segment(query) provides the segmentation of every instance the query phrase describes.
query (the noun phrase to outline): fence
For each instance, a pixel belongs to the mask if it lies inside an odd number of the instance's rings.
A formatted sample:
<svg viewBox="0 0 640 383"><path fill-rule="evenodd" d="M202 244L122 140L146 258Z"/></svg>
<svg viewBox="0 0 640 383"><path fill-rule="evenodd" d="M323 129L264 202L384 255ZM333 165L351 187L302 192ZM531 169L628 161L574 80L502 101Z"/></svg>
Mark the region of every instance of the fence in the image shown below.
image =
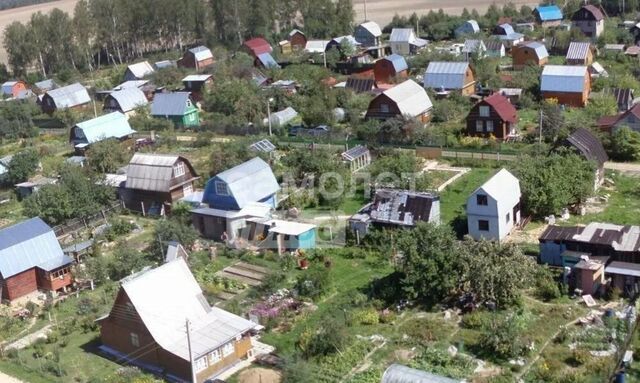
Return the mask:
<svg viewBox="0 0 640 383"><path fill-rule="evenodd" d="M123 209L122 203L119 201L103 209L99 212L92 215L80 218L72 219L61 225L59 225L53 228L56 237L61 237L75 232L81 229L98 226L96 223L101 223L106 221L107 217L120 211Z"/></svg>

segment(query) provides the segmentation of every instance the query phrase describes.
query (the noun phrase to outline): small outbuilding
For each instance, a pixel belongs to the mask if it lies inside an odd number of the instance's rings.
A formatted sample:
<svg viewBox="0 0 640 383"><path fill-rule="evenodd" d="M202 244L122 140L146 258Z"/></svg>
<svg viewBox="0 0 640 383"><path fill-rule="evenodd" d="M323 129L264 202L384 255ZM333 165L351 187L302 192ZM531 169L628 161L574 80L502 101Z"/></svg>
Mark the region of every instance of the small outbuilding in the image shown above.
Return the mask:
<svg viewBox="0 0 640 383"><path fill-rule="evenodd" d="M375 91L378 87L375 79L371 78L365 78L353 76L350 76L344 85L344 88L352 91L356 93L367 93Z"/></svg>
<svg viewBox="0 0 640 383"><path fill-rule="evenodd" d="M151 108L151 116L158 118L165 118L172 121L179 127L197 126L200 124L199 115L199 110L193 104L189 92L174 92L172 93L158 93L154 98Z"/></svg>
<svg viewBox="0 0 640 383"><path fill-rule="evenodd" d="M404 56L416 54L420 50L427 46L427 40L422 39L417 37L413 29L409 28L393 28L389 38L389 43L392 53Z"/></svg>
<svg viewBox="0 0 640 383"><path fill-rule="evenodd" d="M351 172L354 173L368 166L371 162L371 154L368 148L362 145L358 145L347 150L341 154L343 161L348 164Z"/></svg>
<svg viewBox="0 0 640 383"><path fill-rule="evenodd" d="M470 61L473 57L482 58L486 56L487 48L485 44L482 40L478 39L468 39L464 41L464 46L462 49L462 54L466 57L466 61Z"/></svg>
<svg viewBox="0 0 640 383"><path fill-rule="evenodd" d="M197 70L201 70L209 66L213 65L214 61L213 55L210 49L204 46L197 46L186 51L181 59L176 63L180 67L187 68L191 68Z"/></svg>
<svg viewBox="0 0 640 383"><path fill-rule="evenodd" d="M355 39L361 46L366 47L376 47L381 45L380 39L382 35L382 31L379 25L375 22L371 21L368 21L358 25L355 29L354 34Z"/></svg>
<svg viewBox="0 0 640 383"><path fill-rule="evenodd" d="M505 45L501 40L497 39L491 39L484 42L486 49L486 56L489 57L500 58L505 57L506 53Z"/></svg>
<svg viewBox="0 0 640 383"><path fill-rule="evenodd" d="M425 123L429 121L433 105L425 89L410 79L385 91L376 97L370 103L365 118L370 119L379 119L384 120L397 117L414 118Z"/></svg>
<svg viewBox="0 0 640 383"><path fill-rule="evenodd" d="M549 54L544 44L536 41L533 41L524 43L517 46L512 49L512 57L514 69L522 69L529 65L541 67L547 64L549 60Z"/></svg>
<svg viewBox="0 0 640 383"><path fill-rule="evenodd" d="M407 78L408 74L408 66L404 57L397 54L393 54L376 61L374 65L374 76L377 83L389 83L394 80L401 80Z"/></svg>
<svg viewBox="0 0 640 383"><path fill-rule="evenodd" d="M92 101L86 88L79 83L75 83L73 84L47 91L42 98L41 105L43 112L51 114L57 110L72 109L81 108L87 105Z"/></svg>
<svg viewBox="0 0 640 383"><path fill-rule="evenodd" d="M466 35L471 35L476 34L480 32L480 28L478 22L475 20L468 20L463 23L463 24L456 28L454 32L456 37L456 38L460 38Z"/></svg>
<svg viewBox="0 0 640 383"><path fill-rule="evenodd" d="M566 56L566 61L567 65L592 65L594 58L595 48L588 42L571 42L568 49Z"/></svg>
<svg viewBox="0 0 640 383"><path fill-rule="evenodd" d="M103 110L110 112L121 112L128 116L134 115L136 110L137 109L148 105L148 101L146 96L143 91L136 87L129 87L121 90L111 92L104 100Z"/></svg>
<svg viewBox="0 0 640 383"><path fill-rule="evenodd" d="M82 153L92 144L107 139L125 140L131 137L135 132L131 127L126 116L120 112L113 112L77 124L71 128L69 142L73 145L77 152Z"/></svg>
<svg viewBox="0 0 640 383"><path fill-rule="evenodd" d="M591 86L591 78L587 66L550 65L546 65L543 70L541 76L541 94L544 99L556 99L559 104L567 105L575 107L582 107L586 105L589 97Z"/></svg>
<svg viewBox="0 0 640 383"><path fill-rule="evenodd" d="M266 53L270 55L273 51L272 47L268 41L261 37L257 37L245 41L242 45L241 50L250 55L255 59L256 59L261 55Z"/></svg>
<svg viewBox="0 0 640 383"><path fill-rule="evenodd" d="M16 80L14 81L8 81L2 84L2 96L9 98L19 98L23 94L28 91L28 89L25 82L20 80Z"/></svg>
<svg viewBox="0 0 640 383"><path fill-rule="evenodd" d="M549 5L545 6L538 6L534 9L533 13L535 17L537 22L543 27L559 26L561 24L563 17L562 10L556 5Z"/></svg>
<svg viewBox="0 0 640 383"><path fill-rule="evenodd" d="M280 127L285 126L291 122L298 117L297 111L291 107L289 107L277 112L271 113L270 116L271 123L273 127ZM269 120L270 119L266 118L262 121L265 126L269 124Z"/></svg>
<svg viewBox="0 0 640 383"><path fill-rule="evenodd" d="M596 170L594 180L595 181L594 190L599 188L604 183L605 173L604 164L609 159L601 140L589 130L584 128L578 128L565 139L561 144L561 146L573 149L588 161L594 164Z"/></svg>
<svg viewBox="0 0 640 383"><path fill-rule="evenodd" d="M148 61L144 61L135 64L129 65L126 70L124 76L124 81L130 81L141 80L146 77L154 73L154 69Z"/></svg>
<svg viewBox="0 0 640 383"><path fill-rule="evenodd" d="M288 41L293 51L300 51L305 49L307 41L306 35L301 31L297 29L293 29L288 35Z"/></svg>
<svg viewBox="0 0 640 383"><path fill-rule="evenodd" d="M520 33L515 32L513 28L510 24L500 24L494 28L493 32L493 36L497 38L502 41L506 48L510 49L524 41L524 35Z"/></svg>
<svg viewBox="0 0 640 383"><path fill-rule="evenodd" d="M431 61L424 74L424 87L432 89L439 92L454 91L460 91L462 95L470 95L475 93L475 85L476 83L473 71L469 62L445 62Z"/></svg>

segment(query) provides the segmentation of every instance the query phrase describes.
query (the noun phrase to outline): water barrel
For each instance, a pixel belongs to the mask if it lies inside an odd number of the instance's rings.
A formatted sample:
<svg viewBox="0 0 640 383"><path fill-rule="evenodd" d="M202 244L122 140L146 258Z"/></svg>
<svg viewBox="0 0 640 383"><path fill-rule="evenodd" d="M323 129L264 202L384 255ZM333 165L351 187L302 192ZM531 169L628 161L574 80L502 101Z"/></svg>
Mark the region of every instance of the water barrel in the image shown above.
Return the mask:
<svg viewBox="0 0 640 383"><path fill-rule="evenodd" d="M623 371L621 371L617 373L615 377L615 383L625 383L625 372Z"/></svg>
<svg viewBox="0 0 640 383"><path fill-rule="evenodd" d="M614 310L612 309L607 309L605 312L605 316L610 318L614 316Z"/></svg>

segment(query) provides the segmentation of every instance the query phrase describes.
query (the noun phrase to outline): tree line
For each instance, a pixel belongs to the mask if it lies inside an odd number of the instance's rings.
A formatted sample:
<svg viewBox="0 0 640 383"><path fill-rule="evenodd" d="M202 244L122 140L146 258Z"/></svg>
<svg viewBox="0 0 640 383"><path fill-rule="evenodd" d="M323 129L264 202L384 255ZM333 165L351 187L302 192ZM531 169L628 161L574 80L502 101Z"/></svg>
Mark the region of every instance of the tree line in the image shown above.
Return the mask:
<svg viewBox="0 0 640 383"><path fill-rule="evenodd" d="M27 23L14 22L7 26L4 32L4 45L8 53L9 64L17 76L23 75L34 67L45 76L64 70L91 70L106 64L121 64L146 54L184 48L199 43L211 45L220 44L235 48L246 38L263 36L275 42L287 35L291 28L304 24L307 35L325 38L351 33L354 13L351 0L221 0L79 0L72 15L57 8L47 14L35 13Z"/></svg>

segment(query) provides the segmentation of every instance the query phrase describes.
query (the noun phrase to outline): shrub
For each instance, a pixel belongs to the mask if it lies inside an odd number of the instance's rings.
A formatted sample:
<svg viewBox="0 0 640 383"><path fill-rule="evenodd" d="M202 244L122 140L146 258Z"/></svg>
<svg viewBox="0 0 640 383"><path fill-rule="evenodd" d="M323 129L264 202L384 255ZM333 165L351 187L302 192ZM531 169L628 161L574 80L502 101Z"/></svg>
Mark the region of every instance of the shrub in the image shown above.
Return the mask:
<svg viewBox="0 0 640 383"><path fill-rule="evenodd" d="M471 329L477 329L481 328L486 325L487 319L487 313L483 311L474 311L467 314L462 317L460 325L464 328Z"/></svg>
<svg viewBox="0 0 640 383"><path fill-rule="evenodd" d="M379 315L377 311L373 308L362 309L356 310L351 313L351 319L353 322L365 325L373 325L379 323Z"/></svg>
<svg viewBox="0 0 640 383"><path fill-rule="evenodd" d="M305 271L305 273L299 276L297 280L296 287L300 295L314 299L318 297L328 290L331 281L330 276L330 271L323 267L316 265Z"/></svg>
<svg viewBox="0 0 640 383"><path fill-rule="evenodd" d="M561 292L559 288L558 284L555 280L551 271L546 267L538 267L535 278L536 294L541 300L547 301L561 297Z"/></svg>
<svg viewBox="0 0 640 383"><path fill-rule="evenodd" d="M429 318L420 318L406 322L401 328L401 332L409 337L409 339L414 340L421 344L427 343L440 340L446 336L446 331L443 331L444 324L437 320Z"/></svg>
<svg viewBox="0 0 640 383"><path fill-rule="evenodd" d="M584 349L577 348L573 350L572 355L565 361L570 365L574 367L578 367L588 363L591 359L591 355L589 351Z"/></svg>
<svg viewBox="0 0 640 383"><path fill-rule="evenodd" d="M512 314L502 315L494 314L492 318L483 326L483 332L479 340L479 344L482 349L489 354L499 359L507 359L522 356L527 352L526 341L522 336L522 332L525 326L524 318L518 315L511 313Z"/></svg>

